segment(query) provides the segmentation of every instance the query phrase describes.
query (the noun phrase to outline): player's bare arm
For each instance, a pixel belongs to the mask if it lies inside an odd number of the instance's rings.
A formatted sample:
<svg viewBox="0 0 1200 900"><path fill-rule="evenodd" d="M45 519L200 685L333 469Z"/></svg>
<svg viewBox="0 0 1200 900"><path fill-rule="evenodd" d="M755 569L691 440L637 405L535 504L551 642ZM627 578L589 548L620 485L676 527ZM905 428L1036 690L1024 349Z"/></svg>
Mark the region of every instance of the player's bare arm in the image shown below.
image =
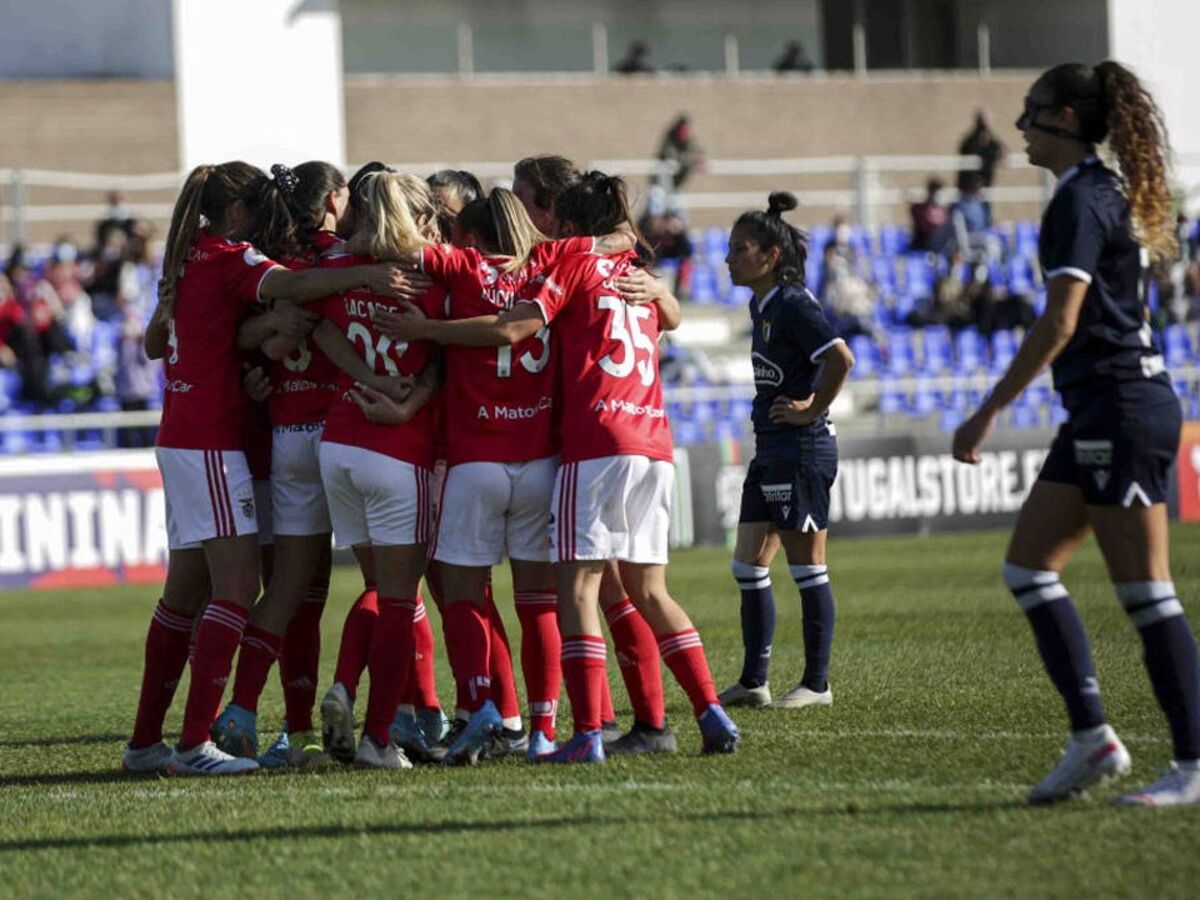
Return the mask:
<svg viewBox="0 0 1200 900"><path fill-rule="evenodd" d="M156 360L164 358L168 347L170 327L170 312L160 303L156 307L146 328L143 338L144 348L149 359Z"/></svg>
<svg viewBox="0 0 1200 900"><path fill-rule="evenodd" d="M238 333L238 347L242 350L262 349L269 359L278 360L293 352L319 321L318 316L287 301L277 302L269 311L249 317L241 326Z"/></svg>
<svg viewBox="0 0 1200 900"><path fill-rule="evenodd" d="M418 298L431 283L425 276L407 270L394 262L343 268L317 268L294 270L277 267L266 274L259 289L262 298L290 300L296 303L305 303L355 288L363 288L377 295L407 300Z"/></svg>
<svg viewBox="0 0 1200 900"><path fill-rule="evenodd" d="M614 283L624 301L634 305L657 304L659 311L660 331L674 331L680 324L682 317L681 305L675 296L667 287L664 281L645 269L630 269L627 273L614 279Z"/></svg>
<svg viewBox="0 0 1200 900"><path fill-rule="evenodd" d="M977 412L959 427L954 436L952 455L961 462L976 463L980 460L979 450L994 427L997 415L1027 388L1044 368L1051 364L1072 338L1088 288L1088 283L1062 273L1049 282L1046 311L1031 328L1006 372Z"/></svg>
<svg viewBox="0 0 1200 900"><path fill-rule="evenodd" d="M776 423L801 426L811 424L824 416L844 386L854 365L854 357L848 346L842 341L838 341L825 350L818 358L824 365L814 393L807 398L795 399L781 395L775 398L768 413L771 420Z"/></svg>
<svg viewBox="0 0 1200 900"><path fill-rule="evenodd" d="M372 314L376 325L384 335L395 340L424 340L459 346L489 347L515 344L537 333L544 325L540 310L533 303L520 303L496 316L483 316L457 320L430 320L415 306L407 304L399 311L374 310Z"/></svg>
<svg viewBox="0 0 1200 900"><path fill-rule="evenodd" d="M367 385L399 402L407 398L412 389L413 379L407 376L395 376L379 375L369 368L357 351L343 333L330 320L322 320L313 333L313 338L317 345L333 363L348 374L357 382Z"/></svg>

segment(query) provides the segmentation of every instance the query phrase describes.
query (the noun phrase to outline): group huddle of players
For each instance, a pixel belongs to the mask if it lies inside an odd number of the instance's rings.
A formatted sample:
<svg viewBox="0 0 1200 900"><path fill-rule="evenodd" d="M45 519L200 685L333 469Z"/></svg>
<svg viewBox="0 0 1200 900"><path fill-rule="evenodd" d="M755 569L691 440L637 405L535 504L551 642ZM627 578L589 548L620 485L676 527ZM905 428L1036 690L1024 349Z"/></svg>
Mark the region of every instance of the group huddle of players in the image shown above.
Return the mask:
<svg viewBox="0 0 1200 900"><path fill-rule="evenodd" d="M156 453L163 478L171 555L167 583L149 630L137 722L123 762L128 770L230 775L266 766L340 762L394 770L429 761L468 765L494 754L525 753L532 762L603 762L606 753L674 752L677 743L664 715L661 659L693 702L705 752L734 752L740 735L717 698L700 636L666 588L668 527L674 484L673 451L658 372L658 336L679 324L679 302L644 267L649 255L633 224L622 180L597 172L581 173L560 157L532 157L516 165L514 188L484 191L469 173L448 170L424 180L372 162L346 181L335 166L317 161L263 172L239 162L194 169L180 194L167 241L160 301L147 334L147 352L165 360L166 390ZM346 617L333 684L320 702L321 735L314 726L322 612L329 585L331 535L358 558L366 586ZM511 563L529 722L522 720L507 637L491 593L491 568L507 556ZM453 724L441 712L434 681L434 641L420 586L422 578L439 607L458 700ZM256 709L271 667L278 659L287 721L276 745L260 753ZM636 719L622 736L609 697L601 613L607 619ZM190 654L191 678L181 739L173 749L162 742L162 722ZM564 680L572 703L573 737L557 741L556 707ZM362 672L370 676L361 737L356 734L354 705ZM237 655L231 702L219 709Z"/></svg>

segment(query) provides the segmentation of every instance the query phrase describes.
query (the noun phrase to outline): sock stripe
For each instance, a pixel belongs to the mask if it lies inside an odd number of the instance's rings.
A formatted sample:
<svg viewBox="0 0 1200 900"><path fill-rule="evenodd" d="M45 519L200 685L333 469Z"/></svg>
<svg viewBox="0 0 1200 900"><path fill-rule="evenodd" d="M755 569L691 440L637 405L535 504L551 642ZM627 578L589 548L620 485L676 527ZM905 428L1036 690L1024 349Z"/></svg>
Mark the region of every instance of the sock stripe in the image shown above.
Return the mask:
<svg viewBox="0 0 1200 900"><path fill-rule="evenodd" d="M798 589L803 590L830 583L829 575L821 575L805 580L797 578L795 582Z"/></svg>
<svg viewBox="0 0 1200 900"><path fill-rule="evenodd" d="M697 631L693 629L688 631L667 636L658 641L660 654L664 658L679 651L702 646L702 641Z"/></svg>
<svg viewBox="0 0 1200 900"><path fill-rule="evenodd" d="M161 626L169 630L181 632L191 632L194 620L172 612L159 603L152 616Z"/></svg>
<svg viewBox="0 0 1200 900"><path fill-rule="evenodd" d="M625 600L609 608L605 612L605 618L610 626L637 612L636 608L630 600Z"/></svg>
<svg viewBox="0 0 1200 900"><path fill-rule="evenodd" d="M274 657L278 657L279 653L279 648L270 644L263 640L256 637L243 635L242 646L256 649L266 653Z"/></svg>
<svg viewBox="0 0 1200 900"><path fill-rule="evenodd" d="M235 613L229 608L215 602L209 604L204 613L203 619L229 628L235 631L240 635L244 630L248 617L248 612L240 609Z"/></svg>
<svg viewBox="0 0 1200 900"><path fill-rule="evenodd" d="M758 579L751 579L735 578L736 582L741 590L757 590L771 587L772 583L770 577L766 576Z"/></svg>

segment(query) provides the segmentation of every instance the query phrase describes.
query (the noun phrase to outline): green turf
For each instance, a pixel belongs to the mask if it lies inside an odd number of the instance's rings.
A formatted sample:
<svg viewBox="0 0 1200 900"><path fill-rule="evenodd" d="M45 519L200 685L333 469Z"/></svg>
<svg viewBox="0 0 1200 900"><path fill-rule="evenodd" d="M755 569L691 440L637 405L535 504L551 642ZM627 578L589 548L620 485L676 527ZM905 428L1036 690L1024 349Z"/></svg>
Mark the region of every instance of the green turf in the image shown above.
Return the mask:
<svg viewBox="0 0 1200 900"><path fill-rule="evenodd" d="M1057 808L1032 810L1022 804L1023 791L1054 762L1065 730L1060 706L1041 670L1027 627L998 579L1003 533L930 539L834 540L830 564L840 610L832 680L837 705L814 712L740 712L743 746L734 758L701 758L689 708L668 677L668 708L685 752L667 759L611 760L605 767L548 769L508 760L474 770L270 775L238 780L132 779L115 772L135 703L145 625L156 595L154 588L4 594L0 641L0 895L278 896L544 896L850 895L1194 896L1200 875L1200 809L1154 811L1111 808L1115 786ZM1165 729L1141 667L1138 640L1118 609L1094 548L1088 546L1066 576L1091 631L1110 713L1135 757L1133 784L1152 778L1171 755ZM737 602L724 551L677 552L670 571L671 586L701 628L719 687L736 677L740 662ZM772 678L777 691L788 688L801 667L798 601L780 563L775 576L781 616ZM1176 581L1184 598L1200 595L1200 526L1173 531ZM332 649L356 578L339 571L324 631ZM283 707L273 679L261 709L263 723L277 724ZM450 700L444 655L438 659L443 699ZM167 727L179 729L179 701ZM325 687L334 661L324 658Z"/></svg>

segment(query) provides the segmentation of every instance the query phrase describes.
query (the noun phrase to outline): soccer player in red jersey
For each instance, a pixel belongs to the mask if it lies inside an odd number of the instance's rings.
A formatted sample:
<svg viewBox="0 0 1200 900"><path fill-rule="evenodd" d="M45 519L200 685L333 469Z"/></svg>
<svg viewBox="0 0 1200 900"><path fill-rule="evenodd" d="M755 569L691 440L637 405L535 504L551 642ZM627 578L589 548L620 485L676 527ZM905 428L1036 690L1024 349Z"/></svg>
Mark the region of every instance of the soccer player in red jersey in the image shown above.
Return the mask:
<svg viewBox="0 0 1200 900"><path fill-rule="evenodd" d="M355 755L351 699L342 684L336 682L320 704L326 748L336 760L376 768L401 769L412 766L402 750L390 740L390 728L399 706L404 680L413 663L415 622L425 614L418 588L425 567L426 545L431 532L430 493L433 459L431 411L425 405L401 425L383 424L371 420L356 400L353 379L343 371L338 378L339 397L329 408L319 453L321 472L337 542L341 546L370 545L378 586L379 615L374 625L368 664L371 680L363 735ZM411 258L422 246L437 239L436 208L426 183L414 176L382 171L365 175L360 184L364 222L355 222L369 257L387 259ZM377 374L416 375L426 366L435 348L425 342L396 342L381 333L373 321L372 311L396 307L396 301L373 292L352 290L324 302L325 328L335 327L358 348L365 364ZM431 287L416 302L429 317L443 314L445 291ZM351 266L358 258L347 255L344 262Z"/></svg>
<svg viewBox="0 0 1200 900"><path fill-rule="evenodd" d="M173 752L161 742L161 721L189 652L186 638L200 605L174 609L161 602L152 620L146 646L146 668L134 739L125 758L125 767L144 771L170 769L192 774L234 774L258 768L254 760L234 759L207 740L248 614L260 586L254 495L241 438L247 413L236 336L240 320L254 303L269 299L312 300L364 283L381 292L395 292L404 281L403 271L387 264L327 271L289 271L237 237L258 231L258 224L283 209L283 200L266 175L247 163L233 162L215 166L200 166L190 173L175 207L168 237L158 304L147 335L148 350L165 357L166 394L156 450L166 498L169 547L176 551L202 546L213 592L196 632L192 673L181 740Z"/></svg>

